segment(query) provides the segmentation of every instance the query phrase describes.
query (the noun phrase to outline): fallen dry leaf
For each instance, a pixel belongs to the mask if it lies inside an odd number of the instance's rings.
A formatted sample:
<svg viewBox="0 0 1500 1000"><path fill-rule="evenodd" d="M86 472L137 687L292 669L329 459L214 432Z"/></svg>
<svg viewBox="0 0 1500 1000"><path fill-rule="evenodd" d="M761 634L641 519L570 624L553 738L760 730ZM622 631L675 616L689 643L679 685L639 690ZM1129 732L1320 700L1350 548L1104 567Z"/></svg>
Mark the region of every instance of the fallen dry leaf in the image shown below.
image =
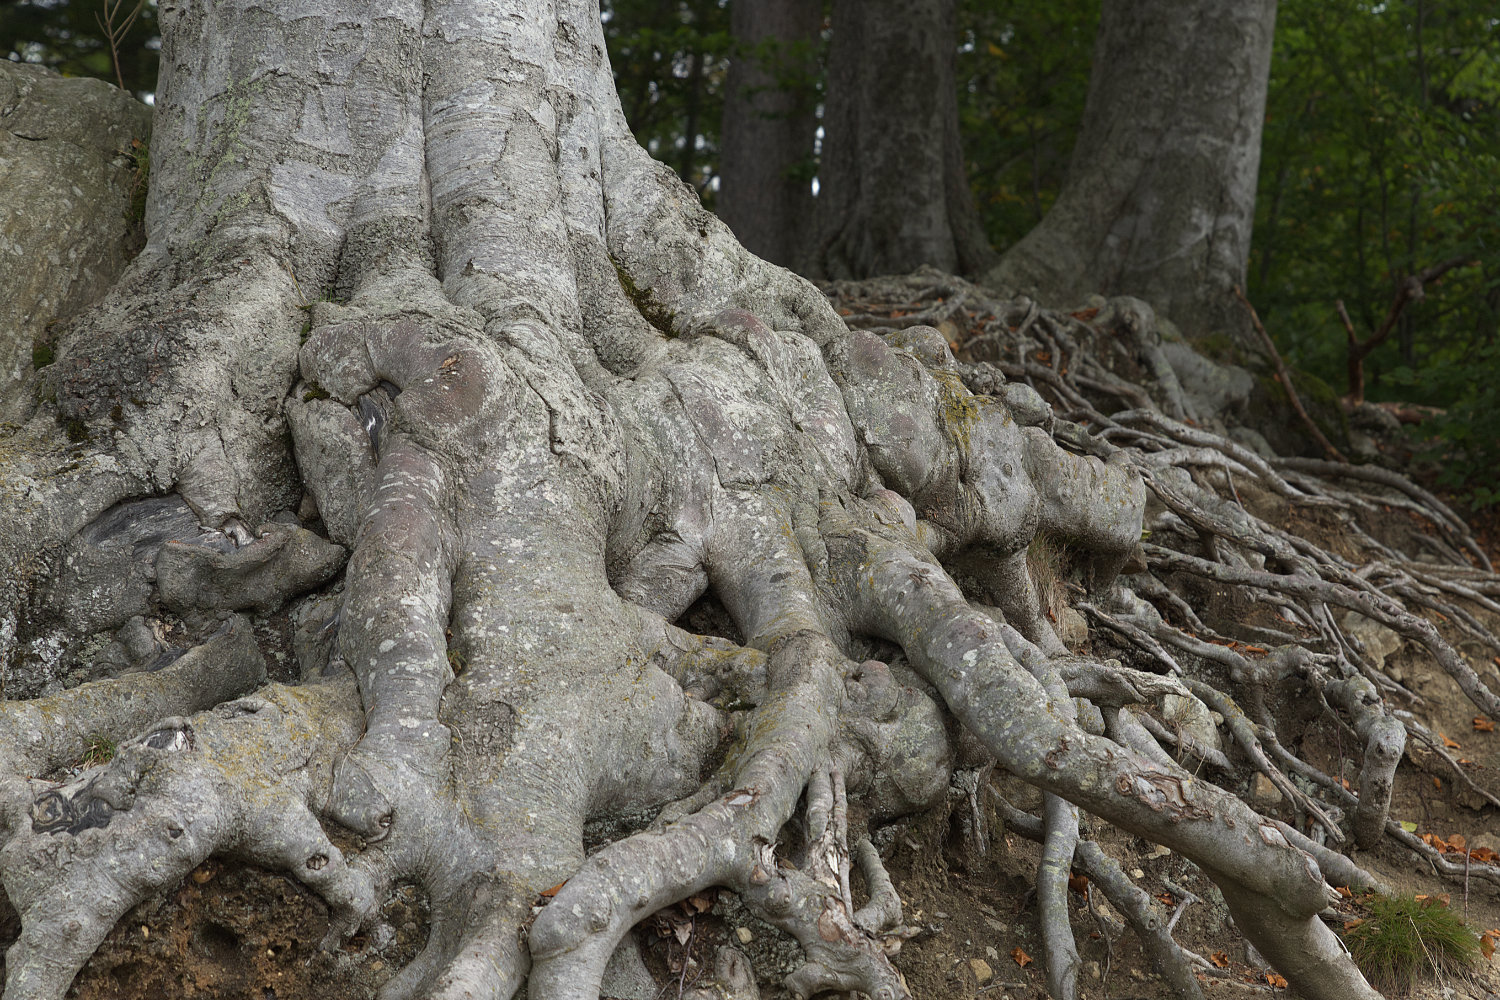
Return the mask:
<svg viewBox="0 0 1500 1000"><path fill-rule="evenodd" d="M1481 717L1477 717L1473 719L1473 728L1479 732L1491 732L1495 730L1495 722Z"/></svg>
<svg viewBox="0 0 1500 1000"><path fill-rule="evenodd" d="M1267 972L1265 975L1266 982L1274 988L1287 988L1288 982L1286 979L1278 974Z"/></svg>
<svg viewBox="0 0 1500 1000"><path fill-rule="evenodd" d="M1010 955L1017 965L1024 968L1034 960L1020 947L1016 947L1011 951Z"/></svg>
<svg viewBox="0 0 1500 1000"><path fill-rule="evenodd" d="M1222 951L1211 953L1209 957L1210 962L1217 968L1226 968L1231 963L1226 953Z"/></svg>
<svg viewBox="0 0 1500 1000"><path fill-rule="evenodd" d="M547 889L543 890L540 894L542 897L549 898L555 897L560 890L566 885L566 881L565 881Z"/></svg>
<svg viewBox="0 0 1500 1000"><path fill-rule="evenodd" d="M1440 732L1439 736L1444 746L1450 749L1460 749L1462 745Z"/></svg>

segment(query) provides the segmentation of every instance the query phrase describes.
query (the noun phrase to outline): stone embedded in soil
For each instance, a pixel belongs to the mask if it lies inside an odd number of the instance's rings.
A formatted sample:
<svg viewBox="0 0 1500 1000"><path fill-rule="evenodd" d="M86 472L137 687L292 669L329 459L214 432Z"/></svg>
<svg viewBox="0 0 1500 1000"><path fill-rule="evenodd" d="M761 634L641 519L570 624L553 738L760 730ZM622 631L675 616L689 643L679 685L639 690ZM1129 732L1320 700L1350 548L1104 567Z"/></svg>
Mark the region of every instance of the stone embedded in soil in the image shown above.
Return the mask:
<svg viewBox="0 0 1500 1000"><path fill-rule="evenodd" d="M1059 639L1071 650L1079 650L1087 644L1089 635L1087 622L1081 613L1072 608L1068 607L1063 609L1058 613L1057 628Z"/></svg>
<svg viewBox="0 0 1500 1000"><path fill-rule="evenodd" d="M983 959L977 958L969 959L969 964L978 983L982 984L993 978L993 971L991 966Z"/></svg>
<svg viewBox="0 0 1500 1000"><path fill-rule="evenodd" d="M1249 796L1251 802L1258 806L1273 806L1279 804L1282 800L1282 794L1265 775L1257 773L1252 780Z"/></svg>

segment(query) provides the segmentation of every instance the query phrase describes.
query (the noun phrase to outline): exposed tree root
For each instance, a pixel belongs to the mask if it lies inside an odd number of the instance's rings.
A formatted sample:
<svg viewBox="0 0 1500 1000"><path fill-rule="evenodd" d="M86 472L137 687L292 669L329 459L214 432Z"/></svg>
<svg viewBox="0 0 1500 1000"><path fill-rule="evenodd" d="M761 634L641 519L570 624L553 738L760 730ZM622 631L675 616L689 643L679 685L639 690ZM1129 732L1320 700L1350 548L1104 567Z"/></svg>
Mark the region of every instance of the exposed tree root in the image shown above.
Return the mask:
<svg viewBox="0 0 1500 1000"><path fill-rule="evenodd" d="M6 842L0 852L0 869L10 901L22 918L23 933L6 955L6 997L59 997L119 917L144 897L174 884L210 855L222 853L291 872L328 902L332 916L326 944L337 944L371 914L377 903L368 878L352 870L324 832L316 814L324 810L333 760L351 743L358 730L353 684L343 681L302 688L269 687L237 701L220 700L263 679L260 655L243 620L239 627L188 654L161 675L137 674L76 689L38 703L21 704L12 716L23 734L35 711L64 716L102 706L101 695L118 707L127 688L144 694L144 716L156 720L146 733L122 742L112 760L62 782L7 782ZM100 732L123 736L141 723L140 712L101 722ZM189 717L157 715L167 704L189 712L208 703L214 708Z"/></svg>

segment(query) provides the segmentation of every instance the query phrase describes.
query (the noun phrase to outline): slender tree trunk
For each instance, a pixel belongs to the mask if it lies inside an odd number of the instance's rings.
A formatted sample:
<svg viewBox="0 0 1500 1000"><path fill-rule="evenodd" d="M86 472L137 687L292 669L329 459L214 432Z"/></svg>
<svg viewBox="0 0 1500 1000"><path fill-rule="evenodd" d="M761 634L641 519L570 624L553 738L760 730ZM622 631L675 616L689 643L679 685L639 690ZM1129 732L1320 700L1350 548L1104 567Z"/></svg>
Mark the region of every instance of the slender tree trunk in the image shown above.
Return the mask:
<svg viewBox="0 0 1500 1000"><path fill-rule="evenodd" d="M743 246L767 261L789 267L797 263L808 230L813 206L810 172L816 123L812 78L816 71L816 49L822 22L822 3L817 0L765 0L732 5L731 24L735 45L727 82L721 140L717 212Z"/></svg>
<svg viewBox="0 0 1500 1000"><path fill-rule="evenodd" d="M1063 191L1045 219L1010 250L987 276L988 283L1064 304L1091 292L1132 295L1147 300L1189 334L1227 333L1248 337L1248 321L1231 290L1245 284L1276 6L1273 0L1228 5L1207 0L1105 0L1084 119Z"/></svg>
<svg viewBox="0 0 1500 1000"><path fill-rule="evenodd" d="M817 232L808 265L810 272L834 279L909 272L925 264L950 272L977 273L992 262L966 179L959 135L954 76L955 34L953 0L835 0L816 218Z"/></svg>

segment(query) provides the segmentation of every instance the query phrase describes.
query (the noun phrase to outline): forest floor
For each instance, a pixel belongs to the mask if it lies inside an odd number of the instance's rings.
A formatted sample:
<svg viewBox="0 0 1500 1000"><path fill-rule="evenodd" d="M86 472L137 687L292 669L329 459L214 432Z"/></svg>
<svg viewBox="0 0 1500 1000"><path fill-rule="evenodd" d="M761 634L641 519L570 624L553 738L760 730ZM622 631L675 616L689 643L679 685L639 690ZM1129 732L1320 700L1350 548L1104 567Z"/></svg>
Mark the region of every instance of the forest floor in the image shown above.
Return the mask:
<svg viewBox="0 0 1500 1000"><path fill-rule="evenodd" d="M361 934L331 955L316 948L327 924L322 904L290 878L227 860L211 859L190 874L176 889L141 904L121 921L75 983L70 996L94 1000L199 997L252 1000L365 1000L422 946L423 901L410 891L387 904L385 917L397 936L380 948ZM951 815L931 814L899 822L877 837L905 908L905 923L918 930L894 958L917 1000L1029 1000L1046 997L1034 889L1039 847L1005 830L986 796L989 848L982 856L963 846L975 842L957 831L968 802L956 798ZM690 989L722 943L738 947L750 957L766 999L785 997L779 981L799 963L800 950L790 939L750 916L731 893L710 892L678 905L643 924L633 935L641 958L621 964L607 983L606 995L631 1000L670 1000ZM1133 879L1178 917L1174 932L1180 943L1218 967L1216 976L1200 976L1209 999L1289 995L1235 931L1218 893L1197 868L1179 855L1093 820L1088 829ZM1442 758L1412 741L1398 771L1391 816L1444 843L1500 851L1500 811L1468 790ZM1446 674L1409 642L1386 659L1386 671L1422 699L1404 707L1435 734L1478 782L1494 788L1500 775L1500 738ZM1080 1000L1155 1000L1171 996L1130 932L1082 879L1071 896L1073 924L1081 955ZM1500 927L1500 891L1484 883L1465 884L1437 875L1427 863L1387 838L1375 851L1355 853L1354 860L1400 893L1421 895L1458 913L1477 931ZM1339 727L1290 689L1272 695L1284 745L1326 773L1354 776ZM1387 989L1388 995L1426 1000L1500 1000L1500 968L1484 959L1469 970ZM290 618L285 612L256 623L277 680L294 680ZM1399 510L1366 527L1389 544L1414 541L1427 525ZM1272 787L1235 788L1260 811L1294 824L1302 821ZM994 774L988 785L1014 805L1034 812L1040 793L1003 774ZM1224 620L1265 612L1204 593L1198 613ZM1476 533L1500 566L1500 515L1487 515ZM1487 649L1459 647L1496 687L1500 674ZM1344 543L1317 523L1304 523L1298 533L1336 552ZM0 947L18 933L13 914L0 915ZM1096 632L1079 652L1117 655ZM1364 913L1358 898L1342 904L1351 923ZM1284 506L1261 516L1307 517Z"/></svg>

